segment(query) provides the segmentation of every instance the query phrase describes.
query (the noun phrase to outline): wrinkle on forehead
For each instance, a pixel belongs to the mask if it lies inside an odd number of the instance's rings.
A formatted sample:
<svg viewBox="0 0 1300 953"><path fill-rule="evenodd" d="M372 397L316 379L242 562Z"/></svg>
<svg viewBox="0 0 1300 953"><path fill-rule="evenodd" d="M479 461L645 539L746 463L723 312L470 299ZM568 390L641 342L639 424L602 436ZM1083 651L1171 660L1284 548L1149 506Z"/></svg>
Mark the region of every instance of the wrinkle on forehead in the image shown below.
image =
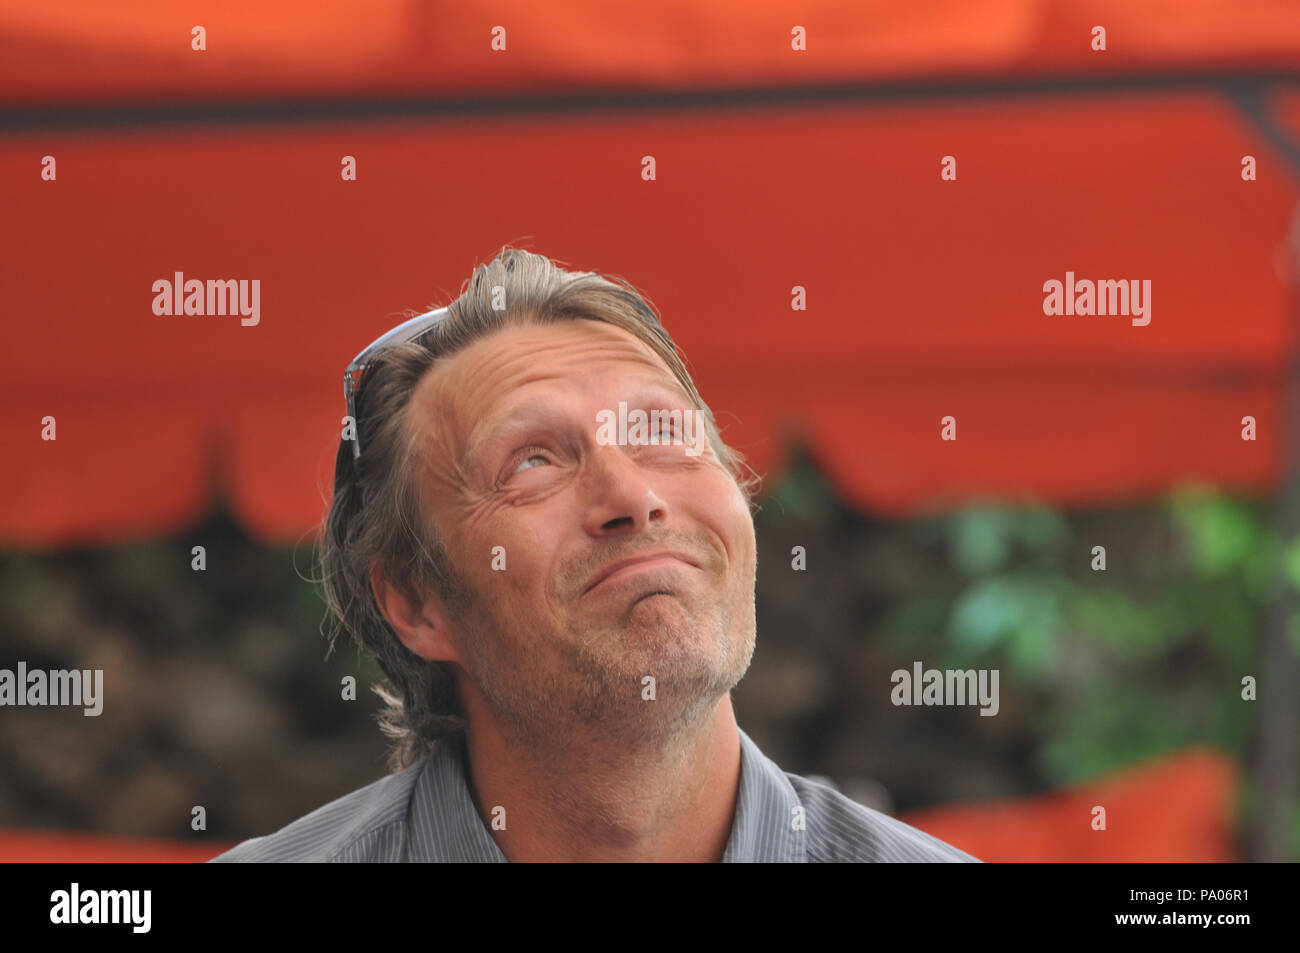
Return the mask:
<svg viewBox="0 0 1300 953"><path fill-rule="evenodd" d="M464 481L460 468L476 424L491 419L494 410L517 389L536 381L579 377L593 372L597 365L617 362L649 369L664 378L665 385L688 396L666 363L649 346L621 328L602 321L576 319L548 325L529 324L504 328L477 340L460 351L434 364L417 385L411 402L408 426L419 427L418 441L422 449L437 450L426 456L440 478Z"/></svg>

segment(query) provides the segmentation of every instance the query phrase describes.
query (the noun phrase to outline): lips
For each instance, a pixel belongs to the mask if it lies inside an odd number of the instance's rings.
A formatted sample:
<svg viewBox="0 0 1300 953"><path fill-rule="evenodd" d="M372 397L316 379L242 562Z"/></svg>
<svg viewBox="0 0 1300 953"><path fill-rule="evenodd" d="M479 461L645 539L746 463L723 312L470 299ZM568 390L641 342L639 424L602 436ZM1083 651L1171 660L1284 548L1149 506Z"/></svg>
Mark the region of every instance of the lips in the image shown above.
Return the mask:
<svg viewBox="0 0 1300 953"><path fill-rule="evenodd" d="M699 568L698 563L693 559L683 553L671 551L656 551L644 553L615 562L607 566L598 573L583 591L584 595L615 573L627 567L659 560L674 560L695 568Z"/></svg>

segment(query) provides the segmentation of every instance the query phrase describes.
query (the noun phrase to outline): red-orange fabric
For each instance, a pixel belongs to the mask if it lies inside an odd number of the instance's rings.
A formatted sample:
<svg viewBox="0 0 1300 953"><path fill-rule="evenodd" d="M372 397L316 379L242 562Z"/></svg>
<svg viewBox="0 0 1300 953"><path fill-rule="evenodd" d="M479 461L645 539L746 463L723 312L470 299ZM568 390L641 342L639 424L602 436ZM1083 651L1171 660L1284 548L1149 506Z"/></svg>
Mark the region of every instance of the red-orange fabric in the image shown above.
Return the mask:
<svg viewBox="0 0 1300 953"><path fill-rule="evenodd" d="M760 0L656 0L652 3L591 4L588 0L464 0L453 4L406 0L293 0L269 5L259 0L200 0L179 5L168 0L45 0L37 5L11 0L0 6L0 86L22 102L168 100L255 95L371 95L639 88L679 89L917 78L1145 74L1226 69L1295 69L1300 61L1300 19L1291 0L937 0L917 4L900 0L812 0L797 6ZM792 30L807 30L807 55L791 52ZM206 29L206 51L191 50L191 30L198 25ZM490 46L495 26L505 28L506 52L496 54ZM1106 29L1105 53L1092 50L1095 26Z"/></svg>
<svg viewBox="0 0 1300 953"><path fill-rule="evenodd" d="M1077 505L1153 495L1182 480L1212 480L1238 490L1268 492L1278 480L1281 379L1293 292L1278 268L1298 188L1281 159L1218 89L1194 89L751 106L277 122L12 129L0 137L5 297L0 543L37 548L179 532L222 495L253 535L291 543L319 524L343 410L341 374L349 358L407 311L449 301L473 267L508 242L632 281L656 302L731 441L762 471L779 475L787 433L802 434L850 503L891 517L991 493ZM416 5L378 3L362 17L327 2L301 18L247 3L210 5L209 44L227 51L199 66L165 52L159 6L52 3L0 11L0 74L25 102L151 99L207 91L284 93L292 79L322 101L377 81L387 90L482 88L489 56L454 44L500 20L514 24L512 53L496 89L542 89L563 74L581 89L645 83L705 87L718 79L750 84L788 80L773 66L789 28L766 40L757 24L784 23L790 15L746 5L720 61L688 39L632 17L617 43L603 32L589 62L565 60L565 7L494 6L478 20L461 8L435 32ZM978 24L965 4L940 5L924 16L899 3L824 9L820 42L857 49L835 69L858 76L913 76L968 59L1004 77L1057 63L1103 77L1112 66L1268 65L1285 49L1300 64L1300 23L1280 17L1284 4L1203 4L1203 18L1166 15L1174 4L1102 4L1006 2L982 5ZM1069 272L1089 279L1150 279L1153 318L1044 316L1043 283ZM154 280L187 277L260 279L262 320L152 314ZM1110 24L1107 54L1067 56L1075 29L1092 18ZM1300 94L1283 93L1278 119L1300 140ZM423 29L459 53L402 47ZM868 26L893 38L883 65ZM357 181L340 179L341 157L357 157ZM689 24L713 18L722 6L692 7ZM1241 180L1244 155L1257 157L1258 181ZM807 312L790 310L793 287L807 288ZM58 180L40 179L44 155L56 156ZM583 37L614 29L618 20L580 25ZM940 160L956 157L958 180L941 180ZM940 441L941 418L952 415L958 440ZM1258 440L1241 440L1242 417L1257 419ZM644 155L656 157L657 181L640 178ZM56 418L57 441L40 439L45 416ZM828 26L861 15L857 33ZM337 54L329 82L318 58ZM48 19L75 7L83 19Z"/></svg>
<svg viewBox="0 0 1300 953"><path fill-rule="evenodd" d="M903 820L988 862L1167 862L1216 863L1240 861L1235 839L1234 800L1239 770L1230 758L1215 749L1190 749L1088 784L1040 796L984 805L960 805L906 815ZM1104 830L1093 826L1104 819ZM1095 811L1104 807L1104 817Z"/></svg>
<svg viewBox="0 0 1300 953"><path fill-rule="evenodd" d="M100 836L41 830L21 831L0 831L0 863L202 863L232 847L234 843L215 846L210 844L194 845L166 841Z"/></svg>

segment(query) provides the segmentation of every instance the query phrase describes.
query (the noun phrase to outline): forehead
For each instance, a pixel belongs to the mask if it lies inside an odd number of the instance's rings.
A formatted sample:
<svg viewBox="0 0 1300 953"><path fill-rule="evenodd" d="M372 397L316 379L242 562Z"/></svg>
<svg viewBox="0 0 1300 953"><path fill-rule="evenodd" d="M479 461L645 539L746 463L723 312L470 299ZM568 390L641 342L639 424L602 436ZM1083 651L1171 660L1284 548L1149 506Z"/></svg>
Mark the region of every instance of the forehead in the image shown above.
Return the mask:
<svg viewBox="0 0 1300 953"><path fill-rule="evenodd" d="M493 411L510 402L511 395L530 385L546 383L574 387L584 380L608 375L633 381L656 382L684 394L680 384L661 357L631 333L607 322L578 319L547 325L531 324L505 328L479 339L453 355L435 364L420 381L412 397L413 420L438 419L464 441L468 438L470 428L493 417Z"/></svg>

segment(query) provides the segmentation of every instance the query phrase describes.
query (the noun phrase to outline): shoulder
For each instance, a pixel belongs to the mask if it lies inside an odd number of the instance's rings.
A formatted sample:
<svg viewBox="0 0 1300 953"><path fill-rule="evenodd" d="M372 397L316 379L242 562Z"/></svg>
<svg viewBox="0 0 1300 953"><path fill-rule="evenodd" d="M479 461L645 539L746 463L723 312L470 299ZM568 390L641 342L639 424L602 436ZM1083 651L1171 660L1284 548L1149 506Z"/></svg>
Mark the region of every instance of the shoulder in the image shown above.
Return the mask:
<svg viewBox="0 0 1300 953"><path fill-rule="evenodd" d="M980 862L978 859L908 824L852 800L828 785L797 775L785 772L806 812L807 852L809 862Z"/></svg>
<svg viewBox="0 0 1300 953"><path fill-rule="evenodd" d="M407 817L412 791L424 765L422 761L328 803L271 834L246 840L230 850L214 858L209 862L387 862L401 860L405 846Z"/></svg>

